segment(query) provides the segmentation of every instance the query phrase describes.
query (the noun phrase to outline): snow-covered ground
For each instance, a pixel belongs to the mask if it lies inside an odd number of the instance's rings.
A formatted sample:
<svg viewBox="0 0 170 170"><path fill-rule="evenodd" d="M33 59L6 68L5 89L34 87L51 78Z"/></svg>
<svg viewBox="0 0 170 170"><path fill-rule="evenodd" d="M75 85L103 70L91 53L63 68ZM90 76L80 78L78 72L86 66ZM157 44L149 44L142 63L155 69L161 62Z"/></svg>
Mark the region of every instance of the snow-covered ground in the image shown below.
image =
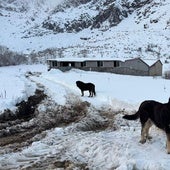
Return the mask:
<svg viewBox="0 0 170 170"><path fill-rule="evenodd" d="M117 126L116 130L111 128L101 131L87 131L85 132L76 130L76 123L73 123L65 127L60 127L47 131L47 135L42 139L33 143L29 146L20 151L13 153L8 153L2 152L2 146L0 149L0 169L23 169L32 163L51 157L58 155L63 160L70 160L76 163L85 163L89 169L101 170L106 169L128 170L137 169L160 170L169 170L170 168L169 156L166 152L166 137L164 133L155 127L150 128L153 139L144 144L139 144L140 136L140 123L137 121L130 122L122 119L122 115L121 113L115 116L114 124ZM0 68L1 83L0 84L0 105L1 111L6 108L13 109L16 103L26 98L33 93L36 87L36 83L44 85L45 93L59 104L64 105L68 96L76 96L77 100L87 101L97 108L107 107L114 111L124 110L126 112L131 113L135 110L137 110L139 105L143 100L152 99L165 103L168 101L170 92L170 81L159 77L151 77L129 76L112 74L108 73L88 72L77 70L72 70L68 72L62 72L58 70L52 70L47 73L47 67L42 65L36 65L32 66L26 65L21 66L5 67ZM90 99L87 92L82 98L80 91L76 86L75 81L80 80L86 82L93 82L96 86L96 91L97 95ZM25 73L30 71L32 72L41 72L41 75L37 74L33 75L28 78L25 77Z"/></svg>
<svg viewBox="0 0 170 170"><path fill-rule="evenodd" d="M122 75L109 73L103 73L83 71L74 69L68 72L63 72L56 69L52 69L49 73L47 70L47 66L41 65L23 65L19 66L1 67L0 70L1 79L0 90L0 105L2 110L9 107L14 105L21 100L25 99L32 94L35 90L35 83L29 81L25 76L26 73L31 72L38 72L42 73L41 76L34 77L36 76L31 77L32 81L39 82L45 86L47 91L57 103L64 105L65 101L64 96L70 93L73 93L80 97L80 90L76 86L75 82L78 80L85 82L93 82L96 86L96 92L97 94L95 98L89 98L88 95L89 95L87 91L85 92L85 96L80 99L88 101L95 106L108 105L114 108L133 109L137 109L138 105L144 100L149 99L157 100L164 103L168 101L169 97L170 87L170 81L161 77L146 77Z"/></svg>
<svg viewBox="0 0 170 170"><path fill-rule="evenodd" d="M43 71L40 69L46 70L45 67L43 69L41 65L31 66L24 65L22 66L17 66L1 67L0 70L1 81L0 86L0 111L4 111L3 110L8 108L13 109L15 109L15 104L21 102L21 101L26 99L33 94L34 94L36 86L35 84L27 80L25 76L26 72L33 71Z"/></svg>
<svg viewBox="0 0 170 170"><path fill-rule="evenodd" d="M0 117L6 108L14 111L17 109L15 105L33 95L38 85L42 85L49 98L59 105L66 106L67 101L77 100L89 102L92 106L89 110L87 117L81 121L73 122L68 125L47 130L35 136L32 143L28 140L28 144L24 145L25 140L18 145L16 145L0 146L0 170L24 170L33 169L44 170L43 166L50 170L57 169L54 161L54 168L50 161L55 160L68 160L76 164L84 164L91 170L131 170L135 169L144 170L170 170L170 155L166 154L166 136L162 131L153 126L151 130L152 139L144 144L139 144L141 127L139 121L129 121L122 119L124 112L131 114L138 109L141 102L150 99L165 103L168 101L170 92L170 80L166 80L161 77L145 77L120 75L108 73L88 72L77 70L72 70L68 72L63 72L56 70L47 71L47 67L43 65L23 65L19 66L0 67ZM49 17L56 22L62 22L64 18L72 21L77 16L81 15L82 11L87 12L91 16L95 15L96 9L81 5L77 8L69 8L62 13L53 13L57 4L64 1L58 0L36 0L32 1L28 0L5 1L1 0L2 6L0 13L0 46L5 46L11 50L23 53L28 55L32 53L52 48L57 50L61 49L56 57L104 57L124 59L128 58L141 57L147 59L161 59L163 63L163 72L170 69L170 64L165 65L164 61L170 59L169 40L169 19L170 13L168 0L155 0L136 10L121 22L118 26L109 28L107 22L103 24L101 28L92 30L89 28L77 33L63 33L56 34L52 31L42 27L42 23ZM113 119L109 128L96 131L92 130L84 131L76 128L90 122L85 122L88 118L99 119L103 120L96 109L106 109ZM26 122L18 121L16 127L14 122L0 123L0 134L4 137L3 132L13 131L14 135L12 139L15 139L15 131L22 127L21 138L28 138L22 134L23 130L29 130L30 125L38 131L38 125L42 123L34 120L31 120ZM78 80L95 83L96 87L96 96L92 98L88 98L88 91L83 98L75 83ZM41 103L38 109L46 114L46 109L47 105ZM45 122L47 117L43 115L40 120ZM38 123L36 127L32 126L34 122ZM0 138L0 145L4 138ZM118 4L123 1L117 0ZM7 140L12 138L7 136ZM127 0L131 3L133 0ZM52 56L43 56L45 58Z"/></svg>

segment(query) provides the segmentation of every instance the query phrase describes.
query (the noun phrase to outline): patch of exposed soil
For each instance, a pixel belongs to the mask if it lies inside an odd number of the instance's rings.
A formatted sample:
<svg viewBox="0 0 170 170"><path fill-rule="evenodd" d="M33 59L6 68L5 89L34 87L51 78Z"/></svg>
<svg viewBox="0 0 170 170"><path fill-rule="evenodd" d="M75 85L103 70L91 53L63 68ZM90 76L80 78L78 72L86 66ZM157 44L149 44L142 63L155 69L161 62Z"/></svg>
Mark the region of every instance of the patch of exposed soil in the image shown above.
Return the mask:
<svg viewBox="0 0 170 170"><path fill-rule="evenodd" d="M89 103L84 102L80 102L73 105L60 106L49 99L44 93L44 91L36 90L35 95L29 97L27 101L22 101L16 105L18 108L14 114L11 110L5 110L3 114L0 117L0 153L5 148L6 152L12 152L17 151L37 140L39 140L44 137L46 133L45 131L53 128L61 126L65 126L73 122L77 122L86 116L87 110ZM45 109L40 109L45 106Z"/></svg>
<svg viewBox="0 0 170 170"><path fill-rule="evenodd" d="M28 145L34 141L33 139L32 139L35 135L40 133L39 129L36 129L36 125L34 124L30 124L31 119L35 118L35 111L40 103L47 97L44 93L44 91L38 90L37 89L34 95L29 97L27 101L23 101L17 104L16 106L18 107L15 113L8 109L4 111L4 113L0 115L0 149L6 148L6 152L12 152L20 150L23 147Z"/></svg>
<svg viewBox="0 0 170 170"><path fill-rule="evenodd" d="M75 169L84 170L89 170L88 166L85 164L76 164L68 160L60 161L61 160L56 160L56 157L51 156L53 157L48 157L44 159L42 157L42 160L36 163L31 165L26 168L23 168L21 167L22 170L41 170L48 169L53 170L57 169L64 170L71 170Z"/></svg>
<svg viewBox="0 0 170 170"><path fill-rule="evenodd" d="M28 99L27 101L23 101L19 103L16 104L17 108L16 112L14 113L10 110L8 109L4 111L5 112L0 115L0 123L7 123L7 122L11 123L13 120L13 123L19 123L15 120L18 120L23 121L31 119L34 115L35 109L36 109L38 104L40 104L42 100L43 100L47 97L44 93L44 91L40 90L37 89L35 92L36 93L32 96L28 97Z"/></svg>

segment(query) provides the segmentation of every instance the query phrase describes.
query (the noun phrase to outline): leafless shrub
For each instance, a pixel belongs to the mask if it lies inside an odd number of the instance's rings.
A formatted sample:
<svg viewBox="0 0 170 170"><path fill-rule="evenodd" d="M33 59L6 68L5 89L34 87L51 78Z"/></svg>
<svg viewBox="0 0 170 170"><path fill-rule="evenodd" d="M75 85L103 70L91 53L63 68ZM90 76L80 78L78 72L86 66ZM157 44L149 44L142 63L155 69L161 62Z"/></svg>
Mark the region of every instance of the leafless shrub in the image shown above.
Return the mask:
<svg viewBox="0 0 170 170"><path fill-rule="evenodd" d="M6 99L7 95L7 93L5 89L4 91L0 92L0 98L5 99Z"/></svg>
<svg viewBox="0 0 170 170"><path fill-rule="evenodd" d="M165 71L164 75L165 79L170 79L170 71Z"/></svg>
<svg viewBox="0 0 170 170"><path fill-rule="evenodd" d="M0 66L4 66L15 65L23 64L27 63L27 59L25 55L24 54L20 54L16 52L11 51L7 48L3 46L0 46Z"/></svg>

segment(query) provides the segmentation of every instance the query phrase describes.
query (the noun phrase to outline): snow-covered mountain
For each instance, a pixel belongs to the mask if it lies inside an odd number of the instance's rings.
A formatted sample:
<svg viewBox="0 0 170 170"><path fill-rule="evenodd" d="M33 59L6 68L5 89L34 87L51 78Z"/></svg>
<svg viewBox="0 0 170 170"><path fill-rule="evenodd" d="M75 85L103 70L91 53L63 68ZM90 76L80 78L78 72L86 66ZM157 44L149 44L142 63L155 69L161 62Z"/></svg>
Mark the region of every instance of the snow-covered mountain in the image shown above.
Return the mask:
<svg viewBox="0 0 170 170"><path fill-rule="evenodd" d="M27 55L31 62L34 61L41 60L42 61L48 57L100 57L129 58L138 57L149 58L160 58L167 61L170 57L169 43L170 35L170 14L169 10L170 5L168 0L67 0L63 1L59 0L35 0L31 1L27 0L0 0L0 22L1 26L0 33L0 46L4 46L13 51L22 53Z"/></svg>

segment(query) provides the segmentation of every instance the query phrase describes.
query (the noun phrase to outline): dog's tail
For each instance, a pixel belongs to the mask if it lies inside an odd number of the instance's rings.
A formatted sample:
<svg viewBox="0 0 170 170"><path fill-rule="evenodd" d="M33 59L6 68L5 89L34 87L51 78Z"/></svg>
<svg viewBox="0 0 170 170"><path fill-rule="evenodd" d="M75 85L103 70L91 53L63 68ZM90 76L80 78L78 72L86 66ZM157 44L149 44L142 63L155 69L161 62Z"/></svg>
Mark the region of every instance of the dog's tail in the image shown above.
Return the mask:
<svg viewBox="0 0 170 170"><path fill-rule="evenodd" d="M123 118L129 120L134 120L138 119L140 115L139 111L134 114L132 115L124 115Z"/></svg>
<svg viewBox="0 0 170 170"><path fill-rule="evenodd" d="M168 108L170 108L170 97L167 104Z"/></svg>

